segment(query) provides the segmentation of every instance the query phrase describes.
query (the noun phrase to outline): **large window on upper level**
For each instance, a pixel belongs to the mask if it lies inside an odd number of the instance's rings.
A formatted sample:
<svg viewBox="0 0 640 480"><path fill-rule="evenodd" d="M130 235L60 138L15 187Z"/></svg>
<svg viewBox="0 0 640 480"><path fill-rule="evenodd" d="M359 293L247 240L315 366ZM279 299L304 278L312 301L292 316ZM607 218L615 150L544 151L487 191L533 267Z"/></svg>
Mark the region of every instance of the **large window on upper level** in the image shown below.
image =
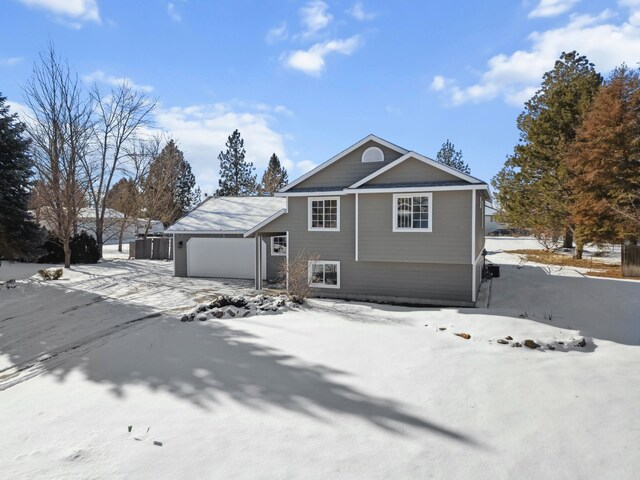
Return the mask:
<svg viewBox="0 0 640 480"><path fill-rule="evenodd" d="M308 197L308 231L340 231L340 197Z"/></svg>
<svg viewBox="0 0 640 480"><path fill-rule="evenodd" d="M432 232L432 193L417 193L415 194L393 194L393 232Z"/></svg>

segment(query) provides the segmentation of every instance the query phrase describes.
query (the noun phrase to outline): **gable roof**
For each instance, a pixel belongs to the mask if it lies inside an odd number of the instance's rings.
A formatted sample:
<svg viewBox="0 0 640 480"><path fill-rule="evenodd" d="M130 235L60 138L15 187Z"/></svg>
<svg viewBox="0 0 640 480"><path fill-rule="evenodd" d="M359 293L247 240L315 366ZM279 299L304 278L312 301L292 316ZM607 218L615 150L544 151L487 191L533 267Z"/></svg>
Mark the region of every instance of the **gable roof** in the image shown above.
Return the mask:
<svg viewBox="0 0 640 480"><path fill-rule="evenodd" d="M409 159L416 159L426 164L450 174L466 182L473 184L483 184L486 183L470 175L465 174L453 168L417 153L409 150L405 155L390 163L348 187L350 189L356 189L382 174L394 168Z"/></svg>
<svg viewBox="0 0 640 480"><path fill-rule="evenodd" d="M310 177L334 163L368 142L373 141L399 153L404 155L409 151L372 134L370 134L364 138L336 155L313 169L285 186L278 191L281 193L286 192Z"/></svg>
<svg viewBox="0 0 640 480"><path fill-rule="evenodd" d="M197 207L166 230L166 233L245 233L282 210L286 209L286 198L276 197L210 197Z"/></svg>

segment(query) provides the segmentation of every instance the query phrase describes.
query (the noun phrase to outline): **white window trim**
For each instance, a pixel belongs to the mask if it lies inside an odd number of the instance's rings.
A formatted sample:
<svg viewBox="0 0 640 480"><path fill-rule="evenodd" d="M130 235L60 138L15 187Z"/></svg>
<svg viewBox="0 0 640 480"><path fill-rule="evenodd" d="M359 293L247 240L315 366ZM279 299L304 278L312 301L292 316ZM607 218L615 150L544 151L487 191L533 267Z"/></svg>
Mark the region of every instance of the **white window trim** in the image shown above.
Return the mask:
<svg viewBox="0 0 640 480"><path fill-rule="evenodd" d="M287 236L285 235L276 235L271 237L270 243L271 247L271 256L286 256L287 254L288 247L287 240ZM285 252L283 253L276 253L274 250L274 238L284 238L285 240Z"/></svg>
<svg viewBox="0 0 640 480"><path fill-rule="evenodd" d="M384 162L384 152L379 148L375 146L373 146L368 148L364 151L362 155L361 160L363 163L371 163ZM365 160L368 151L378 151L380 154L381 158L378 160Z"/></svg>
<svg viewBox="0 0 640 480"><path fill-rule="evenodd" d="M308 282L310 287L319 288L340 289L340 261L322 260L318 260L314 261L309 259L308 264ZM328 285L324 284L312 283L312 266L315 265L328 265L326 264L336 265L337 281L337 285Z"/></svg>
<svg viewBox="0 0 640 480"><path fill-rule="evenodd" d="M419 192L417 193L398 193L393 195L392 222L392 231L405 233L410 232L416 233L423 232L432 232L433 226L433 193ZM397 200L400 198L412 198L415 197L428 197L429 201L428 221L429 227L427 228L403 228L397 226Z"/></svg>
<svg viewBox="0 0 640 480"><path fill-rule="evenodd" d="M336 232L340 231L340 196L326 196L324 197L308 197L308 231L314 231L329 232L331 231ZM312 201L324 201L326 200L336 200L337 209L336 228L328 228L312 227Z"/></svg>

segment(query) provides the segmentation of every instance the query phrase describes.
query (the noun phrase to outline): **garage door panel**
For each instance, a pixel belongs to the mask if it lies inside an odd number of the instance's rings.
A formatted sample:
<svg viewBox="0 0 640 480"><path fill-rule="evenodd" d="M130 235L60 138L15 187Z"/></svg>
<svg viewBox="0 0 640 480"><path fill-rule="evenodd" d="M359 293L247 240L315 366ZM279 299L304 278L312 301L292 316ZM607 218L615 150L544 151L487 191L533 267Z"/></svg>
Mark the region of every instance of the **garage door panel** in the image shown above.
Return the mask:
<svg viewBox="0 0 640 480"><path fill-rule="evenodd" d="M255 239L235 238L203 238L193 237L187 241L187 276L192 277L209 277L253 279L255 275ZM266 249L263 241L263 265L266 258ZM265 273L266 268L262 268Z"/></svg>

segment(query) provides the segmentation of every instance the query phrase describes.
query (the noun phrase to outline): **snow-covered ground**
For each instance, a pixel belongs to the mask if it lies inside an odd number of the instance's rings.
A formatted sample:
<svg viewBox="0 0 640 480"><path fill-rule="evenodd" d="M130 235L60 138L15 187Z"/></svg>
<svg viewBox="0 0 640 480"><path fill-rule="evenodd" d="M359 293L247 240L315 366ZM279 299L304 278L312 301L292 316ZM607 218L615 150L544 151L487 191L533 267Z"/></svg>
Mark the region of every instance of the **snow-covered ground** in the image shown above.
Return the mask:
<svg viewBox="0 0 640 480"><path fill-rule="evenodd" d="M523 264L518 257L503 253L504 238L487 240L488 259L501 264L501 277L484 286L483 297L489 299L489 309L424 309L314 299L302 310L238 319L180 323L179 314L213 293L250 293L250 282L174 279L168 262L114 260L91 266L77 266L59 282L19 281L15 289L0 289L0 459L3 478L281 478L619 478L636 478L640 464L640 420L636 414L640 390L640 282L587 278L574 269ZM543 349L512 348L496 341L510 335L515 341L536 340ZM508 248L533 248L513 239ZM472 335L468 341L453 334L462 332ZM575 346L584 337L586 347Z"/></svg>

